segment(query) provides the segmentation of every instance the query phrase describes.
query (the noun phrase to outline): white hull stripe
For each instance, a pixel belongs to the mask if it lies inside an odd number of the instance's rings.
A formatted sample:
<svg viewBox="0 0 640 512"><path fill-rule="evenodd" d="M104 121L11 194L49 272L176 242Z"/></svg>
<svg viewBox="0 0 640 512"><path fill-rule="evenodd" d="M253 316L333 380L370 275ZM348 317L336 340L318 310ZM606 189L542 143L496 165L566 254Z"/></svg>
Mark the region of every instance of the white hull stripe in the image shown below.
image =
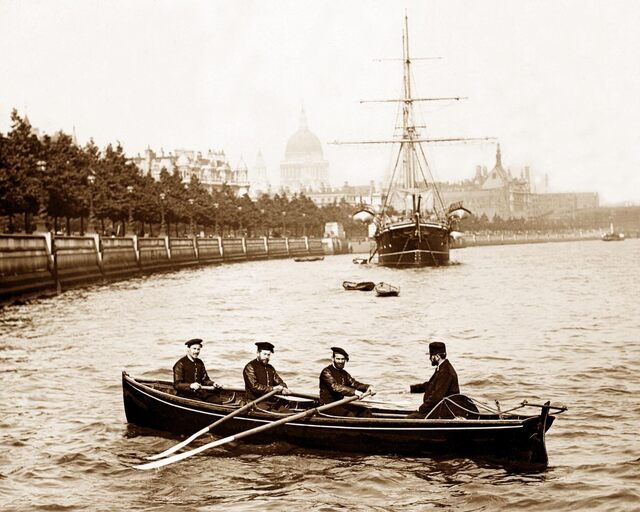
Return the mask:
<svg viewBox="0 0 640 512"><path fill-rule="evenodd" d="M383 233L388 230L394 230L410 228L415 228L415 223L407 223L405 224L400 224L387 226L382 228L381 233ZM419 227L426 228L435 229L437 230L448 231L448 227L438 224L429 224L421 223Z"/></svg>
<svg viewBox="0 0 640 512"><path fill-rule="evenodd" d="M390 253L386 252L381 252L378 254L382 257L397 255L417 253L423 253L427 255L436 254L441 254L445 255L450 254L446 251L438 251L418 250L410 250L406 251L394 252Z"/></svg>
<svg viewBox="0 0 640 512"><path fill-rule="evenodd" d="M354 430L379 431L438 431L443 430L450 431L465 430L469 431L482 430L489 430L520 429L524 427L521 423L515 424L475 427L397 427L345 426L323 425L305 423L301 424L292 422L287 425L309 428L339 429ZM136 387L137 391L157 401L173 407L196 413L223 418L224 414L211 412L192 408L172 403L150 394L141 389ZM238 416L237 419L265 424L271 423L271 421L267 420ZM392 422L398 420L388 420ZM448 421L446 420L437 420L440 421Z"/></svg>

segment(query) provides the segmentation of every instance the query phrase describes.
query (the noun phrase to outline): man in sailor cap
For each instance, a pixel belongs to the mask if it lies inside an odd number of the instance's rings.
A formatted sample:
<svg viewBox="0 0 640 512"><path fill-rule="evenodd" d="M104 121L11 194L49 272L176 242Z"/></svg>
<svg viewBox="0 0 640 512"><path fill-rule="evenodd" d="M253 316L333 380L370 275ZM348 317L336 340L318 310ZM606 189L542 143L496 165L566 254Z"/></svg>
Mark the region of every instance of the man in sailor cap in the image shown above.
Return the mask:
<svg viewBox="0 0 640 512"><path fill-rule="evenodd" d="M441 342L436 341L429 343L429 356L432 366L437 367L429 381L423 383L410 385L410 393L418 393L423 392L423 403L416 412L410 414L408 417L416 419L424 419L443 398L460 393L457 374L453 367L447 358L445 344Z"/></svg>
<svg viewBox="0 0 640 512"><path fill-rule="evenodd" d="M368 391L373 395L375 392L374 388L368 384L361 383L352 377L344 368L346 363L349 359L348 353L343 349L339 347L331 347L332 353L332 364L323 369L320 375L319 389L320 403L325 404L339 400L347 396L361 396ZM341 416L348 416L371 417L370 411L367 408L349 404L327 410L327 414Z"/></svg>
<svg viewBox="0 0 640 512"><path fill-rule="evenodd" d="M203 343L202 339L194 338L184 343L187 347L187 354L176 362L173 368L173 376L174 386L178 395L186 397L218 402L219 400L219 392L215 390L221 387L210 379L204 364L199 356ZM212 392L208 392L201 388L204 386L215 388Z"/></svg>
<svg viewBox="0 0 640 512"><path fill-rule="evenodd" d="M269 362L270 358L274 351L274 345L268 342L255 342L257 349L256 358L245 365L243 372L243 376L245 384L246 397L247 401L252 401L261 396L275 389L283 395L290 394L286 384L274 368Z"/></svg>

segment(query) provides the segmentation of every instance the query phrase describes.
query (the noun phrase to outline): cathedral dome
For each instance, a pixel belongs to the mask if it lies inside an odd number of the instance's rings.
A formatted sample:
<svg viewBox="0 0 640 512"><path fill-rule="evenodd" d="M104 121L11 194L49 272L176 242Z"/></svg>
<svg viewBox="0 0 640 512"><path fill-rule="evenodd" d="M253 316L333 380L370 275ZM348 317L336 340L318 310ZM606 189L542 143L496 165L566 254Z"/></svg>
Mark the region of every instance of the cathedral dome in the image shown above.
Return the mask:
<svg viewBox="0 0 640 512"><path fill-rule="evenodd" d="M297 159L301 157L312 157L315 159L323 159L323 153L320 139L308 129L304 109L301 114L300 125L298 131L291 136L287 143L285 153L285 160Z"/></svg>

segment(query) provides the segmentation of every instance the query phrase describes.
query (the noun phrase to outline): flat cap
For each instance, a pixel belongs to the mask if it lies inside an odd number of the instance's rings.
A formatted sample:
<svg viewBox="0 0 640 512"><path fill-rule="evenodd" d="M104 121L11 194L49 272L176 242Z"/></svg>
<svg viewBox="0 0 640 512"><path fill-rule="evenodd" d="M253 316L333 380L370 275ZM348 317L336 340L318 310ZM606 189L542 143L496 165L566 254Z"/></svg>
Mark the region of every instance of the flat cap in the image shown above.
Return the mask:
<svg viewBox="0 0 640 512"><path fill-rule="evenodd" d="M256 345L258 350L260 351L265 350L271 351L273 354L274 350L274 345L269 342L256 342L255 345Z"/></svg>
<svg viewBox="0 0 640 512"><path fill-rule="evenodd" d="M190 347L195 344L203 345L203 341L202 339L194 338L189 340L184 344L188 347Z"/></svg>
<svg viewBox="0 0 640 512"><path fill-rule="evenodd" d="M340 354L344 356L348 362L349 359L349 356L347 352L343 349L339 347L331 347L331 351L332 350L334 355L336 354Z"/></svg>

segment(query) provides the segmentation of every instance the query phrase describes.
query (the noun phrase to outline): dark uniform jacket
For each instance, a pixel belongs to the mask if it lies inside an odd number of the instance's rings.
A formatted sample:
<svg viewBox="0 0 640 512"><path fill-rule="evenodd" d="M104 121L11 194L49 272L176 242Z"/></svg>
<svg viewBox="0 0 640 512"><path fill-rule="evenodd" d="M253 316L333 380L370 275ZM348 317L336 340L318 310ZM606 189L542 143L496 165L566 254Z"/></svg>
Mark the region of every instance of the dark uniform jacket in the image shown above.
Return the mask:
<svg viewBox="0 0 640 512"><path fill-rule="evenodd" d="M246 364L243 371L243 376L245 384L246 396L247 400L251 401L273 390L274 387L280 385L287 387L285 383L278 374L272 365L268 364L262 364L257 358Z"/></svg>
<svg viewBox="0 0 640 512"><path fill-rule="evenodd" d="M204 364L200 358L193 361L186 355L175 363L173 370L173 377L174 387L180 394L189 394L193 392L190 388L190 384L194 383L198 383L204 386L210 386L214 384L208 375Z"/></svg>
<svg viewBox="0 0 640 512"><path fill-rule="evenodd" d="M436 370L428 382L420 384L411 385L409 390L413 393L424 392L423 403L418 410L422 413L427 414L444 398L451 395L459 394L459 387L457 374L448 359L445 359Z"/></svg>
<svg viewBox="0 0 640 512"><path fill-rule="evenodd" d="M356 381L346 370L337 368L332 364L322 370L320 377L319 392L321 404L327 404L341 399L347 396L355 396L355 390L364 392L368 389L369 385Z"/></svg>

